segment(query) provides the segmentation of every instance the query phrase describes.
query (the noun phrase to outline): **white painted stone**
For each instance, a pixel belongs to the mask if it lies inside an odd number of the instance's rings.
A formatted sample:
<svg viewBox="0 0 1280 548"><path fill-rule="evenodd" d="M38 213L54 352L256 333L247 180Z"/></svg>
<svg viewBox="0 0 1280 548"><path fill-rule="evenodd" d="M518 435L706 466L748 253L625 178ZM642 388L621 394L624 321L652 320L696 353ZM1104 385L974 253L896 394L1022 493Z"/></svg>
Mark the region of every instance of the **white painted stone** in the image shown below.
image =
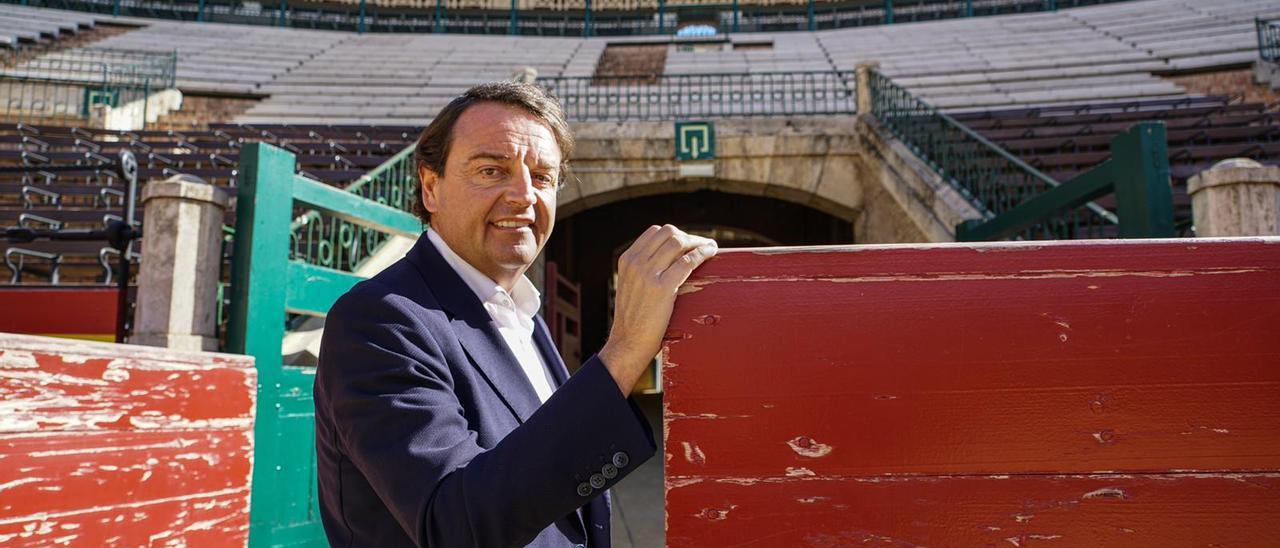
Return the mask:
<svg viewBox="0 0 1280 548"><path fill-rule="evenodd" d="M219 281L223 215L230 197L221 189L190 176L178 175L167 180L150 182L144 188L141 199L145 212L146 223L142 243L143 261L139 272L136 320L130 343L193 351L217 349L216 327L217 293Z"/></svg>

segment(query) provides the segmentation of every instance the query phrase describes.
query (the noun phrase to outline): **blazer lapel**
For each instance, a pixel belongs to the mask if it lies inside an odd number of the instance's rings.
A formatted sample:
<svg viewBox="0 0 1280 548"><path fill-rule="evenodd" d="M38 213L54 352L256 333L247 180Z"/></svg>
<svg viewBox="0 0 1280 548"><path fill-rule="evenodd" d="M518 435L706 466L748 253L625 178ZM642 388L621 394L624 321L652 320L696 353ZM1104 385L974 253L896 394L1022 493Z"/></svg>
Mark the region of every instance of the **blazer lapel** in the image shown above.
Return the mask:
<svg viewBox="0 0 1280 548"><path fill-rule="evenodd" d="M421 274L440 304L451 316L451 327L475 367L479 370L510 410L523 424L540 405L540 400L512 352L507 346L498 329L478 298L440 254L424 233L418 240L411 254L419 266Z"/></svg>
<svg viewBox="0 0 1280 548"><path fill-rule="evenodd" d="M549 336L549 330L543 318L539 315L535 315L534 342L541 353L544 361L551 373L557 388L565 383L568 378L567 368Z"/></svg>

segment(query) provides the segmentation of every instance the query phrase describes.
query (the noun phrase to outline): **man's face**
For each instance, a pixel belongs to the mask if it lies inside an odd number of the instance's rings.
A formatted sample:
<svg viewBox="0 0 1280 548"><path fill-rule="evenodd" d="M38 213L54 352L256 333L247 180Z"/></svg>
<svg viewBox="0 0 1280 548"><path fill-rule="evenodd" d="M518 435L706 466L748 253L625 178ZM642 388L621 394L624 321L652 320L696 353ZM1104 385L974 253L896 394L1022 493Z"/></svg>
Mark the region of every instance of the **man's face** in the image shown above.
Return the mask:
<svg viewBox="0 0 1280 548"><path fill-rule="evenodd" d="M561 152L549 127L538 118L520 108L492 102L483 102L470 107L460 115L452 131L452 141L442 175L424 169L421 173L423 205L432 214L430 223L452 250L477 269L508 289L533 261L544 245L554 226L556 188L560 175Z"/></svg>

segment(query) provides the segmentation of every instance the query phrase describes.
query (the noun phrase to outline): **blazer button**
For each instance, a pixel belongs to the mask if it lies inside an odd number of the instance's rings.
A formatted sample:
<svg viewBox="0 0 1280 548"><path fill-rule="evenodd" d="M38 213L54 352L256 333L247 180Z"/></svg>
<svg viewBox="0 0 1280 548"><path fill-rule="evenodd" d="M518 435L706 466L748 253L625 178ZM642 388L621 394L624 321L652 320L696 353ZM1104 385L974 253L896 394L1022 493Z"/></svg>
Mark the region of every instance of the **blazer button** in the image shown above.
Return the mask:
<svg viewBox="0 0 1280 548"><path fill-rule="evenodd" d="M610 463L606 463L601 469L601 473L605 479L612 479L616 477L618 473L618 469L614 465Z"/></svg>
<svg viewBox="0 0 1280 548"><path fill-rule="evenodd" d="M629 464L629 457L626 452L621 451L617 451L612 457L612 464L619 469L624 468Z"/></svg>
<svg viewBox="0 0 1280 548"><path fill-rule="evenodd" d="M593 490L590 484L584 482L577 485L577 494L582 497L590 496Z"/></svg>
<svg viewBox="0 0 1280 548"><path fill-rule="evenodd" d="M605 487L606 481L603 475L599 473L591 475L589 479L590 487L595 489L599 489Z"/></svg>

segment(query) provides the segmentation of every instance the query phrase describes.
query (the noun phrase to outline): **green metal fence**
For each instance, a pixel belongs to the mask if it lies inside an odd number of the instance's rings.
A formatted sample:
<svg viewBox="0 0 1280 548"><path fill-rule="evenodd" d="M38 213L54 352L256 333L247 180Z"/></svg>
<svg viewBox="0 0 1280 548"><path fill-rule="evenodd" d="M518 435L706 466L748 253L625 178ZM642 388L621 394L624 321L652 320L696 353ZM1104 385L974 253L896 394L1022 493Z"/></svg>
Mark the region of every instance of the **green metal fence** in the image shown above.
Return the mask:
<svg viewBox="0 0 1280 548"><path fill-rule="evenodd" d="M851 71L813 71L809 72L781 72L593 77L563 77L539 78L537 82L560 100L568 118L577 121L662 121L703 117L731 117L853 114L856 107L855 73Z"/></svg>
<svg viewBox="0 0 1280 548"><path fill-rule="evenodd" d="M760 5L731 1L716 4L670 5L664 0L650 0L642 8L626 10L598 10L587 0L565 9L529 9L489 10L456 7L459 3L436 0L433 7L407 8L371 0L350 7L314 2L292 4L286 0L243 2L231 0L0 0L1 2L131 16L366 32L431 32L557 36L611 36L673 34L688 24L714 25L721 33L815 30L1018 13L1051 11L1062 8L1121 2L1125 0L808 0L789 5Z"/></svg>
<svg viewBox="0 0 1280 548"><path fill-rule="evenodd" d="M50 122L58 120L86 120L96 105L116 107L145 99L155 92L176 87L176 52L165 53L95 48L45 52L23 49L6 52L0 59L0 119L11 122Z"/></svg>
<svg viewBox="0 0 1280 548"><path fill-rule="evenodd" d="M1164 126L1158 123L1142 123L1120 136L1112 144L1113 159L1066 183L1059 183L907 91L876 70L869 77L873 116L972 204L983 218L967 221L956 228L957 240L1017 239L1071 239L1125 237L1173 237L1171 196ZM1092 201L1115 192L1118 212L1108 211Z"/></svg>
<svg viewBox="0 0 1280 548"><path fill-rule="evenodd" d="M370 229L350 220L314 209L310 209L297 216L291 226L290 258L309 264L351 272L356 271L389 237L386 232ZM418 180L413 159L414 146L410 146L346 187L345 191L373 202L405 212L413 212L417 199Z"/></svg>
<svg viewBox="0 0 1280 548"><path fill-rule="evenodd" d="M1255 19L1255 22L1260 58L1273 63L1280 63L1280 19Z"/></svg>
<svg viewBox="0 0 1280 548"><path fill-rule="evenodd" d="M289 315L324 316L338 297L363 278L354 272L361 262L376 250L368 247L371 232L416 238L422 230L421 221L401 208L413 201L407 194L410 164L403 154L345 191L295 174L295 155L262 142L245 145L240 156L228 351L251 355L256 359L259 386L255 430L254 474L251 507L250 546L324 545L324 538L319 521L316 482L312 388L314 367L285 365L282 351ZM310 235L312 227L320 225L333 228Z"/></svg>

